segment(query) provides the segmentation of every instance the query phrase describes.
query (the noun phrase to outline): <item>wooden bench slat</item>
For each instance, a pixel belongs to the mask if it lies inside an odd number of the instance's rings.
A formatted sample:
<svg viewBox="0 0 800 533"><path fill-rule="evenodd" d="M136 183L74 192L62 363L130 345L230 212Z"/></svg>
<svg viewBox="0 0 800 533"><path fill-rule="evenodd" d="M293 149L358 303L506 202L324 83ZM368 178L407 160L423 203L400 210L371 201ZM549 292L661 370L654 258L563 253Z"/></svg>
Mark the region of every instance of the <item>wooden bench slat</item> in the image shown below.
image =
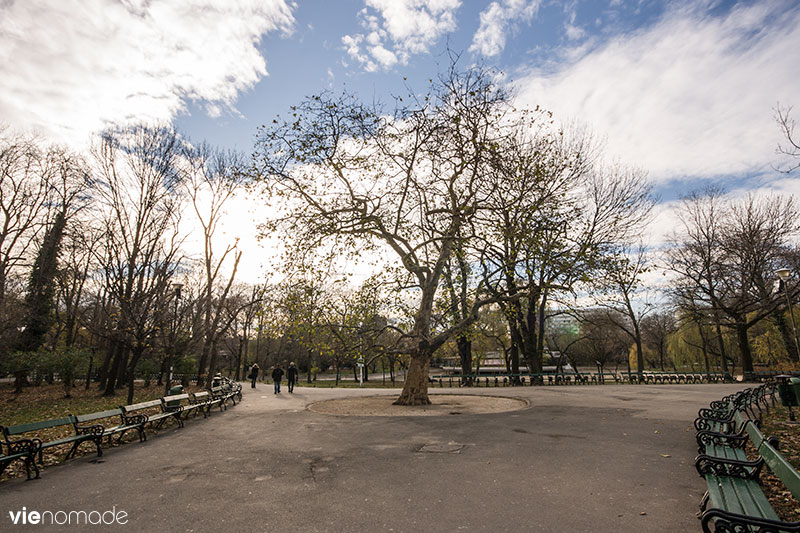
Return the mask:
<svg viewBox="0 0 800 533"><path fill-rule="evenodd" d="M60 418L23 424L5 427L5 433L8 435L16 435L32 431L35 431L59 426L72 424L73 418L68 416Z"/></svg>
<svg viewBox="0 0 800 533"><path fill-rule="evenodd" d="M757 516L775 520L779 519L776 513L770 504L757 482L735 479L733 481L745 515L752 516Z"/></svg>
<svg viewBox="0 0 800 533"><path fill-rule="evenodd" d="M124 406L121 408L126 412L127 412L145 409L155 407L161 407L161 399L157 400L153 400Z"/></svg>
<svg viewBox="0 0 800 533"><path fill-rule="evenodd" d="M79 415L75 415L77 422L81 423L84 422L97 420L105 418L109 418L121 415L123 411L119 408L109 410L100 412Z"/></svg>

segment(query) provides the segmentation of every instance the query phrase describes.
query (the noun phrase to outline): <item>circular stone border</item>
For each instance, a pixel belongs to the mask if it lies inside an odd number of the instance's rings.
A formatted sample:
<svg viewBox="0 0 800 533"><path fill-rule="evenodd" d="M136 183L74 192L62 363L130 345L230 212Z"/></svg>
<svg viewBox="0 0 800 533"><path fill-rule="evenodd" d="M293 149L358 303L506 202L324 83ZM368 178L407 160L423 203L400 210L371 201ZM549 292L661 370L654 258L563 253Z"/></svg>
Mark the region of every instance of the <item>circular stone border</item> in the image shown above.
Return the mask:
<svg viewBox="0 0 800 533"><path fill-rule="evenodd" d="M356 396L319 401L306 406L308 410L322 414L342 416L382 416L386 417L429 416L449 416L467 414L488 414L521 410L530 407L528 399L502 396L464 394L430 394L432 404L420 406L403 406L393 405L397 395Z"/></svg>

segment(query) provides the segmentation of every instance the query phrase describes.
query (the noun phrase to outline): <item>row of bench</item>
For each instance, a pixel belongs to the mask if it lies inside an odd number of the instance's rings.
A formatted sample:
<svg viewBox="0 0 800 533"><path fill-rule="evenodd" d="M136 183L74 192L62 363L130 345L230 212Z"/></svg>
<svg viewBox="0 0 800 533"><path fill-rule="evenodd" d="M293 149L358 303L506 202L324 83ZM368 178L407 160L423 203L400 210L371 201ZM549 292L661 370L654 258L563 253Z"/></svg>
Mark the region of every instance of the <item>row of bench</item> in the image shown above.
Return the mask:
<svg viewBox="0 0 800 533"><path fill-rule="evenodd" d="M159 428L170 419L175 420L179 428L184 426L183 420L191 414L203 413L205 419L214 407L225 410L229 401L234 404L242 398L241 385L227 379L208 391L178 394L94 413L74 415L48 420L10 426L0 426L3 440L0 444L0 475L15 459L24 461L28 480L32 479L31 470L35 471L35 479L40 477L38 463L43 465L43 451L59 446L71 446L64 459L73 457L82 443L94 443L98 458L103 454L102 445L105 438L109 445L115 435L118 444L127 431L137 431L140 443L146 440L145 426ZM43 431L70 427L71 435L46 441L31 435L36 435Z"/></svg>
<svg viewBox="0 0 800 533"><path fill-rule="evenodd" d="M722 373L644 373L640 378L637 373L625 374L619 374L612 372L603 373L549 374L498 374L494 376L468 375L459 374L447 375L434 375L430 377L430 382L441 387L455 387L466 385L491 387L509 386L515 383L523 385L545 385L600 384L608 382L619 383L646 384L712 383L727 381Z"/></svg>
<svg viewBox="0 0 800 533"><path fill-rule="evenodd" d="M765 464L796 498L800 497L800 475L778 451L778 443L776 437L765 437L760 430L761 417L775 402L775 383L770 383L744 390L711 403L710 407L700 410L694 424L699 454L695 460L695 468L706 481L707 491L701 502L699 516L704 531L726 532L759 532L800 531L800 522L788 523L781 520L770 504L759 483L760 473ZM749 440L758 455L757 460L750 460L744 449Z"/></svg>

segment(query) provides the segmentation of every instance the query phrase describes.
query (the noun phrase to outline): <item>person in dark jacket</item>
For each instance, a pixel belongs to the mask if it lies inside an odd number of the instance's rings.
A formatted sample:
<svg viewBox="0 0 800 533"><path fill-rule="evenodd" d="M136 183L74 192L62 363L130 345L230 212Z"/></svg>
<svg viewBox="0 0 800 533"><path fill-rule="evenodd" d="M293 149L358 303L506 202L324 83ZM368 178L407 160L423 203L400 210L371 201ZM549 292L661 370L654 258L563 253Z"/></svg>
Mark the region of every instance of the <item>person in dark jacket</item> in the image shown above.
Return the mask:
<svg viewBox="0 0 800 533"><path fill-rule="evenodd" d="M278 363L273 370L271 376L274 381L274 394L280 393L280 383L284 373L283 369L282 369Z"/></svg>
<svg viewBox="0 0 800 533"><path fill-rule="evenodd" d="M290 393L293 393L293 389L298 380L298 370L296 367L294 362L290 362L289 366L287 370L288 389Z"/></svg>
<svg viewBox="0 0 800 533"><path fill-rule="evenodd" d="M256 362L251 367L250 372L247 378L251 379L251 388L256 388L256 380L257 380L260 369Z"/></svg>

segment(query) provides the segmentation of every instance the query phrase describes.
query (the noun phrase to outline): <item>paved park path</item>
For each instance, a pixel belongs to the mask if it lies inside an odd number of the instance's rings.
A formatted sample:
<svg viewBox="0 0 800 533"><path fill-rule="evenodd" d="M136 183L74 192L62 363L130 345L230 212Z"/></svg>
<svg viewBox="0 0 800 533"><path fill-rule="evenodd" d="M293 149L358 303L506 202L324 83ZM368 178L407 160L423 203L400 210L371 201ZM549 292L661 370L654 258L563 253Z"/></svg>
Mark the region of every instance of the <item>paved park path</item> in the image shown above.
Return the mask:
<svg viewBox="0 0 800 533"><path fill-rule="evenodd" d="M457 415L434 417L351 417L323 415L305 408L319 400L356 395L394 394L398 391L297 388L294 394L273 395L269 385L244 389L244 402L224 412L189 420L183 429L168 429L146 441L108 450L99 462L92 455L44 471L40 480L7 482L0 485L0 531L35 530L76 531L68 527L14 526L8 514L26 507L28 511L125 510L128 520L126 526L98 526L85 529L158 532L209 531L335 531L638 531L657 532L700 531L695 514L705 486L692 465L697 450L691 425L698 409L713 400L745 387L740 385L624 385L478 389L431 389L431 393L492 394L525 398L531 403L529 409L488 415ZM439 453L419 451L429 444L450 445L431 448Z"/></svg>

